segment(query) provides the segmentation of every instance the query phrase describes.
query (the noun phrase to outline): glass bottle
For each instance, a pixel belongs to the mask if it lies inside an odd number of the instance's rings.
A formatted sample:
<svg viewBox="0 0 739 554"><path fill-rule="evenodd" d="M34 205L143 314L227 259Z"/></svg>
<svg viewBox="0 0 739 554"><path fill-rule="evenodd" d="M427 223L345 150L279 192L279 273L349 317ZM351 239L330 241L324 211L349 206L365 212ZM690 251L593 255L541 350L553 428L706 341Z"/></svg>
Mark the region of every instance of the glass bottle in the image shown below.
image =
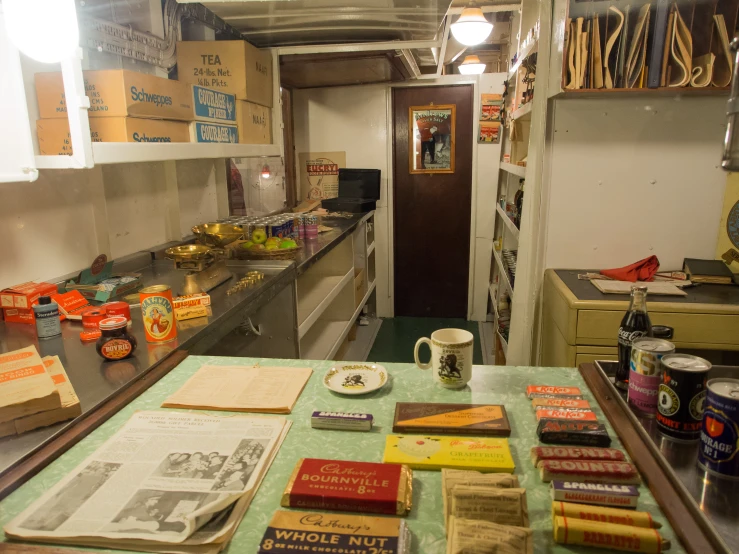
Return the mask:
<svg viewBox="0 0 739 554"><path fill-rule="evenodd" d="M618 333L618 364L616 374L615 384L619 389L628 390L628 386L630 366L631 347L633 340L646 336L651 336L651 323L646 307L647 286L631 286L631 303L621 322Z"/></svg>

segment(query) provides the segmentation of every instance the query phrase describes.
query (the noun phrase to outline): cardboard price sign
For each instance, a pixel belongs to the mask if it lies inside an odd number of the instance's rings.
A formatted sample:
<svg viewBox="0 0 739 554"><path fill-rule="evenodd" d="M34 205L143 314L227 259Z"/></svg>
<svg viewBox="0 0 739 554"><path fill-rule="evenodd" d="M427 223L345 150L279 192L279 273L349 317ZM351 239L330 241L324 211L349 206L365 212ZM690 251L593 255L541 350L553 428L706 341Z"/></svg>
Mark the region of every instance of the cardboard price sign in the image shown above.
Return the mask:
<svg viewBox="0 0 739 554"><path fill-rule="evenodd" d="M339 168L346 168L346 152L324 152L322 153L299 153L300 179L300 189L301 199L314 200L333 198L338 197Z"/></svg>

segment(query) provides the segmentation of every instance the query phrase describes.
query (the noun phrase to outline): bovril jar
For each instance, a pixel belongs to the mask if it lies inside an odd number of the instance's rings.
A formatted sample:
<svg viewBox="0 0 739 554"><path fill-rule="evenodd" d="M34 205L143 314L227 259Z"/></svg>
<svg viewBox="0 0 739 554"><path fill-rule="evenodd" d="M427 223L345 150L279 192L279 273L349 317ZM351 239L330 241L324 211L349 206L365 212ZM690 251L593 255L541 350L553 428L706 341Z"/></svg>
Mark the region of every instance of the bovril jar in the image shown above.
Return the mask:
<svg viewBox="0 0 739 554"><path fill-rule="evenodd" d="M137 346L137 342L134 336L128 334L127 319L123 316L115 316L101 320L99 324L99 328L102 334L96 344L96 349L99 355L105 359L113 361L123 359L132 355Z"/></svg>

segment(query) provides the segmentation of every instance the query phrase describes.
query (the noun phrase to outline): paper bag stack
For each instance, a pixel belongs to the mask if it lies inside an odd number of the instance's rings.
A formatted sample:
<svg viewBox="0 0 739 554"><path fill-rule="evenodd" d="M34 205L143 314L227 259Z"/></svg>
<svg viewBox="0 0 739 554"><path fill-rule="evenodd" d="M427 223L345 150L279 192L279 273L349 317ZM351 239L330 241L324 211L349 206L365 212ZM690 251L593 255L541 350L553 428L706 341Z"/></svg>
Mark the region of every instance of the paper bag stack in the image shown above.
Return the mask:
<svg viewBox="0 0 739 554"><path fill-rule="evenodd" d="M0 355L0 437L18 434L73 418L81 414L80 402L69 380L58 356L49 356L42 359L34 346Z"/></svg>

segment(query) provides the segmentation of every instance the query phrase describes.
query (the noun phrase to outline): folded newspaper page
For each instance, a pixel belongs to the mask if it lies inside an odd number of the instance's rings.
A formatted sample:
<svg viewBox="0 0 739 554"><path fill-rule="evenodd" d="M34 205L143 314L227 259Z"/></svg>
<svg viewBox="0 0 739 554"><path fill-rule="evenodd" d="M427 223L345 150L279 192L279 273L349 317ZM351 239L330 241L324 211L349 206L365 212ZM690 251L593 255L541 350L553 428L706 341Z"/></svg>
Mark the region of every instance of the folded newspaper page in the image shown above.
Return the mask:
<svg viewBox="0 0 739 554"><path fill-rule="evenodd" d="M237 416L223 417L189 413L144 411L136 413L121 429L71 473L7 525L4 529L7 537L64 544L94 545L127 548L158 544L157 551L188 551L188 547L210 543L221 543L230 539L289 428L290 422L282 417Z"/></svg>

